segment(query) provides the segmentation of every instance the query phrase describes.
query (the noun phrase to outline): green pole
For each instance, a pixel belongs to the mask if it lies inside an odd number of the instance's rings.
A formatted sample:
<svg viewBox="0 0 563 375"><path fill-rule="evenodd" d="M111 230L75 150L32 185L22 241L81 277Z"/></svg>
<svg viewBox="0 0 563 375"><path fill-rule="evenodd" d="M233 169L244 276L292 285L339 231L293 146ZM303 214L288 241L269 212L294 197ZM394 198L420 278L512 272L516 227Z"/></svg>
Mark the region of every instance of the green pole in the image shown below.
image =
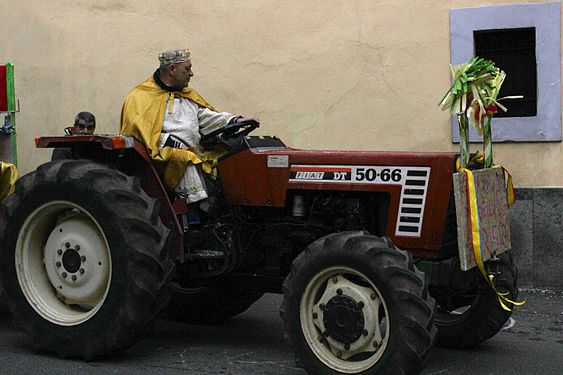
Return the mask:
<svg viewBox="0 0 563 375"><path fill-rule="evenodd" d="M483 143L485 160L484 167L487 168L491 168L493 165L493 154L492 145L491 122L492 118L487 116L484 121L483 134Z"/></svg>
<svg viewBox="0 0 563 375"><path fill-rule="evenodd" d="M458 114L458 119L460 138L460 164L461 168L466 168L468 165L470 157L469 135L468 132L468 121L466 116L466 112Z"/></svg>
<svg viewBox="0 0 563 375"><path fill-rule="evenodd" d="M17 167L17 151L16 128L16 101L15 96L14 73L14 67L12 63L7 63L6 65L7 105L7 109L11 118L12 125L13 127L13 131L11 135L12 139L13 160L13 164Z"/></svg>

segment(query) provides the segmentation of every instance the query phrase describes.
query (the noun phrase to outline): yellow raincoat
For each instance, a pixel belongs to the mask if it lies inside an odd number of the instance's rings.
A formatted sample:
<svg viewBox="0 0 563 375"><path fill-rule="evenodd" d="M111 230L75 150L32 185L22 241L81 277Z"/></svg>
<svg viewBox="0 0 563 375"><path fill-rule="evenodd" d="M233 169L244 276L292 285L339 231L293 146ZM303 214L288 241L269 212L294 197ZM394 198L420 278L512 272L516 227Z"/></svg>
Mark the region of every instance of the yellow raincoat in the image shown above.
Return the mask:
<svg viewBox="0 0 563 375"><path fill-rule="evenodd" d="M176 148L166 147L159 149L158 144L162 128L167 102L171 107L174 97L184 97L202 106L215 111L212 105L207 102L194 90L190 88L185 88L181 91L172 93L161 88L152 77L135 87L128 95L122 108L120 133L134 137L145 145L150 156L157 166L163 167L163 180L166 187L171 190L175 188L184 173L188 163L201 164L204 172L209 173L213 170L211 166L204 157L193 150L185 150Z"/></svg>

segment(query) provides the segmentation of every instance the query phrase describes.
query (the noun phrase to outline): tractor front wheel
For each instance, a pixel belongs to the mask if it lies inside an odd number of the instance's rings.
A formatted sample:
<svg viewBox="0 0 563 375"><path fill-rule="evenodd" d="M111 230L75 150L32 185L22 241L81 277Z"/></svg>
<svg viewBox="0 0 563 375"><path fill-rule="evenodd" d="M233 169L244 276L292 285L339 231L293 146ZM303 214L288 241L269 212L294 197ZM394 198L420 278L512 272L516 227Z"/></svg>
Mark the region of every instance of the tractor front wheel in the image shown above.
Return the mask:
<svg viewBox="0 0 563 375"><path fill-rule="evenodd" d="M286 332L294 349L298 365L315 374L415 374L422 370L433 343L436 332L433 322L434 302L428 293L423 273L416 269L409 254L394 247L387 240L360 232L341 232L324 237L314 242L294 260L291 271L283 284L284 296L280 314L285 323Z"/></svg>

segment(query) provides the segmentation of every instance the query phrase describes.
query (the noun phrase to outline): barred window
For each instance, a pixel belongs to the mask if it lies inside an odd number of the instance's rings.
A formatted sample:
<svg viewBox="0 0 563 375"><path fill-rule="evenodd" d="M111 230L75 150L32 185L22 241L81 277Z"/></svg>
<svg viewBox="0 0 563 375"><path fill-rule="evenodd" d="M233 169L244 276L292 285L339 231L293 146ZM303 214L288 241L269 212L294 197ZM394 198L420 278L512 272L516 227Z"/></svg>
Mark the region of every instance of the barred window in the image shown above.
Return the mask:
<svg viewBox="0 0 563 375"><path fill-rule="evenodd" d="M496 66L505 71L507 77L498 96L522 95L523 99L509 99L501 102L508 109L507 113L500 111L494 117L524 117L537 116L537 74L536 51L536 27L516 28L473 31L475 55L495 62Z"/></svg>
<svg viewBox="0 0 563 375"><path fill-rule="evenodd" d="M562 141L561 120L562 99L561 84L561 2L544 2L529 4L505 4L490 6L450 9L451 63L455 65L465 63L475 56L491 59L508 74L499 96L522 95L524 99L504 102L509 108L506 115L500 111L495 115L493 137L494 142ZM452 142L459 142L459 133L457 119L452 115ZM472 129L470 133L470 139L473 143L482 141L482 136Z"/></svg>

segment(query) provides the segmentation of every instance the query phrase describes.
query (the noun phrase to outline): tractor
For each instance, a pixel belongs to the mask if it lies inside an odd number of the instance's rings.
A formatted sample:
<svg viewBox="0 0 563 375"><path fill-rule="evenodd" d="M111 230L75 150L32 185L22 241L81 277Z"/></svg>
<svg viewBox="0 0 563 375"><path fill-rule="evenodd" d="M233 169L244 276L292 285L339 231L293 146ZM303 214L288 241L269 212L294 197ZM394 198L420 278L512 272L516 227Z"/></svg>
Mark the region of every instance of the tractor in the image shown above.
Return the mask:
<svg viewBox="0 0 563 375"><path fill-rule="evenodd" d="M499 305L496 294L476 268L461 271L453 180L457 153L316 151L292 149L275 136L251 136L257 124L251 121L203 132L203 145L224 150L217 163L218 177L206 176L210 207L197 225L187 222L188 205L163 186L159 166L152 162L144 145L127 135L78 135L37 137L35 141L37 148L71 147L74 159L47 162L17 181L15 192L2 202L0 214L0 270L2 298L9 306L16 327L25 331L37 347L63 358L74 357L90 360L123 350L140 341L157 317L195 324L219 324L245 311L265 293L283 293L280 315L298 364L311 374L416 374L423 369L433 345L450 348L471 348L497 334L511 314ZM508 251L484 262L488 272L494 273L496 290L516 298L516 267Z"/></svg>

